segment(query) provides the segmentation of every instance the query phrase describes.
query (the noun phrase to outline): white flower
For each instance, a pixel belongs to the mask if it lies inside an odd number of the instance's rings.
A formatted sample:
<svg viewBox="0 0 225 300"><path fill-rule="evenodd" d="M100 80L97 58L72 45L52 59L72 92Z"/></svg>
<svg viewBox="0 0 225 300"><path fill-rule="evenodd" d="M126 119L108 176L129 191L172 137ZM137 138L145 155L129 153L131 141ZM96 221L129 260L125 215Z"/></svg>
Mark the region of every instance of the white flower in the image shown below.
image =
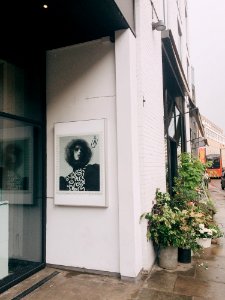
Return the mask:
<svg viewBox="0 0 225 300"><path fill-rule="evenodd" d="M210 237L214 234L212 233L217 231L207 228L206 228L204 224L199 224L199 233L203 235L205 237Z"/></svg>
<svg viewBox="0 0 225 300"><path fill-rule="evenodd" d="M205 227L204 224L199 224L199 228L202 229L206 228Z"/></svg>
<svg viewBox="0 0 225 300"><path fill-rule="evenodd" d="M206 233L211 236L212 234L212 230L211 229L207 229Z"/></svg>

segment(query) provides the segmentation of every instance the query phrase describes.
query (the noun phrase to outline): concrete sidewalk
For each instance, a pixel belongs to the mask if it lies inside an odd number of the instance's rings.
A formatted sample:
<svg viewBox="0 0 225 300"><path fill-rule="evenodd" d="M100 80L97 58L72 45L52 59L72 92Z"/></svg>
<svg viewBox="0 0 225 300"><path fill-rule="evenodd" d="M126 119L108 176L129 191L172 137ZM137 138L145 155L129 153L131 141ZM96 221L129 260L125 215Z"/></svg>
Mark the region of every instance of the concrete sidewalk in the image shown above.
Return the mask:
<svg viewBox="0 0 225 300"><path fill-rule="evenodd" d="M199 300L204 299L225 300L225 249L224 238L219 238L219 244L213 244L210 248L204 249L204 252L198 257L192 257L192 263L188 264L179 264L177 269L173 271L164 270L155 265L148 276L144 276L137 282L128 282L112 277L61 270L48 267L27 279L0 295L0 299L5 300L19 299L52 300L64 299L67 300L147 300L179 300L186 299ZM225 191L221 190L219 180L212 180L209 186L210 193L215 202L218 211L216 215L217 220L225 229ZM39 283L44 280L43 284L36 288L35 284Z"/></svg>

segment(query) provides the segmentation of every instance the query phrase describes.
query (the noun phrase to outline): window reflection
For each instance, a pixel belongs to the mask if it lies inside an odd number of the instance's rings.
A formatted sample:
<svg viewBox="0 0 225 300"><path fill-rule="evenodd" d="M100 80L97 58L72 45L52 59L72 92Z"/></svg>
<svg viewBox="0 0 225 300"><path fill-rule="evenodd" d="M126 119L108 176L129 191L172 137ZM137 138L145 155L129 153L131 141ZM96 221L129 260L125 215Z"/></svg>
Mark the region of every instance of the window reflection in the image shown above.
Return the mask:
<svg viewBox="0 0 225 300"><path fill-rule="evenodd" d="M3 150L3 165L0 169L0 187L4 190L27 190L28 188L28 176L23 176L25 172L24 167L24 152L23 146L19 145L25 141L19 142L20 141L16 141L14 142L10 142L4 146Z"/></svg>
<svg viewBox="0 0 225 300"><path fill-rule="evenodd" d="M0 118L0 214L0 286L7 280L28 271L33 269L42 262L42 234L41 230L42 210L41 161L41 154L40 133L40 129L22 122L3 119Z"/></svg>

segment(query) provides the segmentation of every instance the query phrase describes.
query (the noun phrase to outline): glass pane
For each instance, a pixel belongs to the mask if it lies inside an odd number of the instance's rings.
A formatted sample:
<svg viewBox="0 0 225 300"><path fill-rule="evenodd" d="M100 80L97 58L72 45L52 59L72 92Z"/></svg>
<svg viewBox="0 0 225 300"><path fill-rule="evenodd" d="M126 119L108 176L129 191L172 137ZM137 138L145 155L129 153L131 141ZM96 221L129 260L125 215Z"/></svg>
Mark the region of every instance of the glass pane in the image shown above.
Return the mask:
<svg viewBox="0 0 225 300"><path fill-rule="evenodd" d="M24 69L18 66L14 65L0 59L0 111L31 119L38 121L41 121L42 116L41 113L42 105L40 105L42 98L40 94L41 89L40 86L41 82L38 70L30 65L29 68Z"/></svg>
<svg viewBox="0 0 225 300"><path fill-rule="evenodd" d="M175 134L175 114L173 113L171 118L170 121L168 129L168 135L173 138L174 138Z"/></svg>
<svg viewBox="0 0 225 300"><path fill-rule="evenodd" d="M41 160L41 155L40 130L31 125L16 121L0 119L0 280L7 276L12 277L25 273L39 264L42 260L42 226L41 222L42 218L42 205Z"/></svg>

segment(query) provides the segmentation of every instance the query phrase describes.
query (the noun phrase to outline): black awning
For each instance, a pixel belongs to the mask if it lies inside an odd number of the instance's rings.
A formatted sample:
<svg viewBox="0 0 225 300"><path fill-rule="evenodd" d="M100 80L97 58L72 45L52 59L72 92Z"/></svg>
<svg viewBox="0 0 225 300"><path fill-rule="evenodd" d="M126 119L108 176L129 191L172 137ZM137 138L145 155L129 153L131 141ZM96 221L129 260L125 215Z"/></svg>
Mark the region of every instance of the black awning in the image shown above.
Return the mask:
<svg viewBox="0 0 225 300"><path fill-rule="evenodd" d="M186 77L180 59L176 46L171 30L164 30L166 31L162 31L162 45L163 53L166 58L168 64L169 64L170 68L182 95L187 96L189 101L190 107L190 116L194 117L198 125L199 130L204 140L207 144L207 140L205 138L204 126L203 126L200 113L199 114L199 110L195 105L193 101L191 96L190 91Z"/></svg>
<svg viewBox="0 0 225 300"><path fill-rule="evenodd" d="M126 0L125 4L120 0L115 1L113 0L51 0L45 1L19 0L8 0L6 1L1 1L0 5L1 17L0 21L1 31L1 49L4 48L7 50L17 51L21 48L25 49L40 48L46 50L75 44L108 36L113 36L113 33L117 30L130 28L134 33L134 7L133 0ZM44 3L48 4L48 8L43 7Z"/></svg>
<svg viewBox="0 0 225 300"><path fill-rule="evenodd" d="M187 96L191 99L190 91L189 88L183 68L179 56L175 43L171 30L162 31L161 35L162 41L162 46L163 54L165 55L168 65L169 63L170 68L178 86L179 86L180 91L183 96Z"/></svg>

